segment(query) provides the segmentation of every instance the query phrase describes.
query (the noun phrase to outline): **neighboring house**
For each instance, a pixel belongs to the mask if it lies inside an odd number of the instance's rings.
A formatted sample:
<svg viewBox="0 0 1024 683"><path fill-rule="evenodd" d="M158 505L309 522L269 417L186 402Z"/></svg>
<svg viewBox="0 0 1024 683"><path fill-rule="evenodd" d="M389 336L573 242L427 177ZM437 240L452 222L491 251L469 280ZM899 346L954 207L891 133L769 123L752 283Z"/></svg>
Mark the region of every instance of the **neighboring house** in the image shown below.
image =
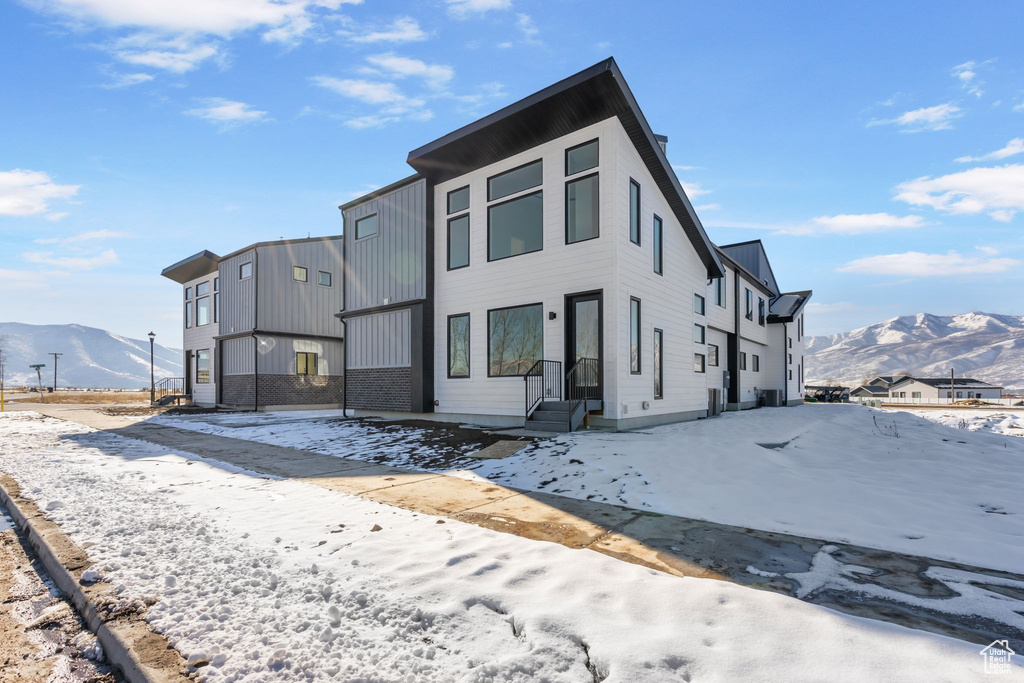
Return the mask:
<svg viewBox="0 0 1024 683"><path fill-rule="evenodd" d="M853 398L877 399L888 398L889 394L888 386L881 386L870 384L858 387L850 392L850 396Z"/></svg>
<svg viewBox="0 0 1024 683"><path fill-rule="evenodd" d="M888 392L888 398L911 399L936 399L940 398L957 400L962 399L999 399L1002 394L1002 387L994 386L981 381L969 378L918 378L906 376L890 385Z"/></svg>
<svg viewBox="0 0 1024 683"><path fill-rule="evenodd" d="M333 316L343 306L341 236L256 243L221 258L206 250L166 268L162 274L184 286L184 359L186 391L196 404L268 409L278 407L340 407L343 402L344 348L341 323Z"/></svg>
<svg viewBox="0 0 1024 683"><path fill-rule="evenodd" d="M345 301L341 314L346 342L346 406L365 414L433 413L437 419L516 425L529 416L533 427L556 429L577 425L586 413L592 424L631 427L705 417L720 410L754 408L765 391L785 403L802 402L804 308L812 292L781 293L760 241L718 247L711 243L665 155L666 138L653 134L616 65L611 58L409 153L408 160L416 174L344 205Z"/></svg>

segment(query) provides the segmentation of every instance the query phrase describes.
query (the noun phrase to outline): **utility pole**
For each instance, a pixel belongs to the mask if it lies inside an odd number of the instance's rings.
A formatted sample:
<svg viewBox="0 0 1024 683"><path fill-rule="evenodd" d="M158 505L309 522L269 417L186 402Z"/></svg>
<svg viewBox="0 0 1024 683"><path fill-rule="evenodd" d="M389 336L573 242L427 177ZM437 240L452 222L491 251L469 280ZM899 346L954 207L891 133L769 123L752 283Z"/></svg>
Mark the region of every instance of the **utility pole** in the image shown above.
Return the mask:
<svg viewBox="0 0 1024 683"><path fill-rule="evenodd" d="M43 391L43 386L41 380L41 368L45 367L45 364L34 364L29 367L35 369L37 373L38 384L40 396L40 402L45 403L45 397Z"/></svg>
<svg viewBox="0 0 1024 683"><path fill-rule="evenodd" d="M53 391L56 392L57 390L57 367L58 357L63 355L63 353L50 352L48 355L54 356L54 374Z"/></svg>
<svg viewBox="0 0 1024 683"><path fill-rule="evenodd" d="M955 386L954 375L954 368L951 368L950 375L950 405L952 405L955 399L955 395L954 390Z"/></svg>

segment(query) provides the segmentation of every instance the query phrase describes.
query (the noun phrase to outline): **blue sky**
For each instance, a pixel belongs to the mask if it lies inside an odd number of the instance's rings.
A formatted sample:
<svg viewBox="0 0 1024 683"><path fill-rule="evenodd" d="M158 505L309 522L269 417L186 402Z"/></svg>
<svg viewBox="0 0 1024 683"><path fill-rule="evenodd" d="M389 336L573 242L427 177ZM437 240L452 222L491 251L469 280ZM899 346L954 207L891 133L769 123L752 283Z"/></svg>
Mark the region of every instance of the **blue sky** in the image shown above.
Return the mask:
<svg viewBox="0 0 1024 683"><path fill-rule="evenodd" d="M0 320L33 323L82 323L138 338L153 328L165 343L180 345L180 288L158 274L163 267L204 248L222 254L258 240L339 233L338 204L410 174L408 151L607 57L614 55L655 132L668 135L670 157L712 239L720 244L762 238L784 289L815 289L807 330L811 335L843 331L900 314L984 311L1020 315L1024 267L1024 6L1017 2L959 3L606 3L575 1L441 0L419 3L329 0L28 0L0 6Z"/></svg>

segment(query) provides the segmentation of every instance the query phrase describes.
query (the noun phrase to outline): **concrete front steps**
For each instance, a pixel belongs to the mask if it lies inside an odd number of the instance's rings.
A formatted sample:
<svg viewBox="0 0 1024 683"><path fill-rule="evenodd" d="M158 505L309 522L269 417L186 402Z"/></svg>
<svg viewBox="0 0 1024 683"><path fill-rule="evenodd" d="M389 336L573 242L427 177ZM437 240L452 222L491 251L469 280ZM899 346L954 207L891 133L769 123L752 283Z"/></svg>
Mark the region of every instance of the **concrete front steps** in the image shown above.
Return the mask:
<svg viewBox="0 0 1024 683"><path fill-rule="evenodd" d="M570 421L570 401L542 401L526 421L524 427L531 430L551 432L567 432L574 431L582 422L587 412L587 402L583 401L578 403Z"/></svg>

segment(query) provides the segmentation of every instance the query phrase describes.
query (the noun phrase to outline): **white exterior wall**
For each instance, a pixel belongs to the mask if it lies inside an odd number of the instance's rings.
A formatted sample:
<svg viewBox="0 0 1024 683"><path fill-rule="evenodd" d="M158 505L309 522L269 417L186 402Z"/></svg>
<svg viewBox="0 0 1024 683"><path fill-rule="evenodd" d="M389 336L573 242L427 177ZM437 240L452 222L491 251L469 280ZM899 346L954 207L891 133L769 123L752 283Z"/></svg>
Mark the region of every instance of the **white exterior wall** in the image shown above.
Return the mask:
<svg viewBox="0 0 1024 683"><path fill-rule="evenodd" d="M928 399L947 398L950 391L948 386L938 387L915 381L910 381L889 390L889 397L911 399L915 391L921 393L921 399ZM988 388L957 385L953 387L953 400L966 399L970 397L988 399L997 399L1001 397L1002 389L997 387Z"/></svg>
<svg viewBox="0 0 1024 683"><path fill-rule="evenodd" d="M793 359L792 365L793 375L792 380L787 380L787 394L791 402L798 399L802 400L804 389L802 379L805 372L804 367L804 344L806 336L798 334L799 325L803 324L804 313L800 313L792 323L787 324L787 332L788 338L792 339L792 348L787 347L787 353L792 353Z"/></svg>
<svg viewBox="0 0 1024 683"><path fill-rule="evenodd" d="M213 321L214 312L213 307L213 280L217 275L217 270L208 275L186 282L182 288L183 319L182 323L184 331L183 346L186 353L190 351L194 354L191 371L192 377L193 402L202 405L216 405L216 388L217 368L216 345L214 338L218 333L218 324ZM197 326L197 317L195 311L195 286L203 282L209 282L210 288L210 323L203 326ZM202 384L196 382L196 368L195 351L201 349L210 349L210 382ZM192 298L190 304L193 308L193 327L184 329L184 292L186 288L192 288Z"/></svg>
<svg viewBox="0 0 1024 683"><path fill-rule="evenodd" d="M739 308L739 351L747 356L746 370L738 369L740 377L740 386L739 403L745 407L756 404L758 391L769 388L782 388L772 383L769 376L770 362L769 356L772 352L769 346L769 332L767 322L764 326L758 325L758 299L764 297L766 304L766 316L770 296L762 291L746 276L741 272L739 277L738 298L734 300ZM753 311L752 320L746 319L746 289L750 289L753 296ZM760 371L753 371L753 358L755 354L760 358Z"/></svg>

